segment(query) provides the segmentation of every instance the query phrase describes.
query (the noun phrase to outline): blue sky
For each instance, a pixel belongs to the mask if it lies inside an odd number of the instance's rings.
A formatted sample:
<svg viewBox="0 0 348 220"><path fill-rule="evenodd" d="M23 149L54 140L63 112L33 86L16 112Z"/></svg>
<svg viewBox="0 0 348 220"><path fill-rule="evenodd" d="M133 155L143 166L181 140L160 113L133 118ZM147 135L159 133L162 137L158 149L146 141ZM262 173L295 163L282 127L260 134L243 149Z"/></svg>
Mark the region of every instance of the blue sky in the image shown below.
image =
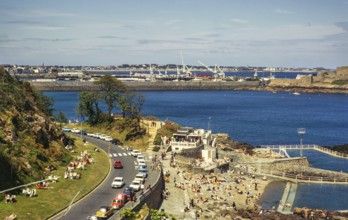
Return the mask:
<svg viewBox="0 0 348 220"><path fill-rule="evenodd" d="M57 65L109 65L154 63L161 64L181 64L181 50L187 64L198 65L197 59L209 65L215 65L289 67L319 67L334 68L348 64L348 0L189 0L129 0L125 1L111 0L92 1L80 0L40 1L34 0L3 0L0 4L0 63L4 64Z"/></svg>

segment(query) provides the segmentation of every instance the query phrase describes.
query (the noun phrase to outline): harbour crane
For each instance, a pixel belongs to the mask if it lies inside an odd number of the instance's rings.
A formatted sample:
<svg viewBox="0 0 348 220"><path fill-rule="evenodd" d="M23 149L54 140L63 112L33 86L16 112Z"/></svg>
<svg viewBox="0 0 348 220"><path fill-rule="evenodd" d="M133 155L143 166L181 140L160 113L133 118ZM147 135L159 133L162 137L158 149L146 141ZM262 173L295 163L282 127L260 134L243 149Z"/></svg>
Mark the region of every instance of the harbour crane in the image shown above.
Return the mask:
<svg viewBox="0 0 348 220"><path fill-rule="evenodd" d="M182 71L184 75L185 74L187 76L192 76L192 71L191 73L192 66L190 69L186 64L185 66L182 50L181 52L182 67Z"/></svg>
<svg viewBox="0 0 348 220"><path fill-rule="evenodd" d="M213 73L215 78L225 78L225 74L222 70L218 65L215 65L214 70L209 67L202 62L198 60L197 59L198 63L199 63L205 67L207 69Z"/></svg>

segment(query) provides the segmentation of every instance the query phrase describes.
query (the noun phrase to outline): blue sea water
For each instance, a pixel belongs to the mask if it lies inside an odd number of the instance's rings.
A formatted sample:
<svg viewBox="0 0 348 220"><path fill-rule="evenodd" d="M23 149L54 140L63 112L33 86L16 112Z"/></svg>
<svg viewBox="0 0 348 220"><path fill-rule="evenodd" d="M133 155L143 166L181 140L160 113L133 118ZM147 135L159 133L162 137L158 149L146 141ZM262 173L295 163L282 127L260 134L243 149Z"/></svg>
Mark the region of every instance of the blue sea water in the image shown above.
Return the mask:
<svg viewBox="0 0 348 220"><path fill-rule="evenodd" d="M286 92L275 93L254 91L143 91L142 93L145 97L145 102L143 108L143 115L152 115L162 120L168 119L184 126L190 126L198 128L211 128L214 133L227 133L235 140L249 143L253 145L278 144L299 144L299 138L296 128L306 128L306 133L303 140L303 144L336 145L348 143L348 96L341 94L303 94L296 96ZM348 202L347 187L330 185L299 184L298 191L295 201L294 206L304 206L316 208L324 208L332 210L343 209L348 209ZM79 117L75 110L78 100L78 92L45 92L46 95L54 99L56 112L63 111L71 121ZM314 151L302 151L309 159L311 166L326 169L348 172L348 160L336 158ZM265 193L266 205L276 205L279 200L275 198L281 197L283 186L277 183L268 188ZM339 202L333 202L322 197L323 193L328 197L337 197ZM298 155L300 151L288 151L293 156ZM274 198L271 200L267 199L266 196ZM100 106L105 110L107 106ZM340 194L341 190L345 193Z"/></svg>
<svg viewBox="0 0 348 220"><path fill-rule="evenodd" d="M296 128L306 128L307 132L304 137L303 144L334 145L348 143L348 96L337 94L303 94L297 96L284 92L276 93L253 91L145 91L141 92L145 97L145 102L143 108L143 115L152 115L162 120L168 119L182 125L208 129L208 123L214 133L228 133L233 139L255 145L274 144L299 144L299 138ZM75 110L78 100L78 92L44 92L55 100L55 108L57 112L62 111L72 120L78 117Z"/></svg>

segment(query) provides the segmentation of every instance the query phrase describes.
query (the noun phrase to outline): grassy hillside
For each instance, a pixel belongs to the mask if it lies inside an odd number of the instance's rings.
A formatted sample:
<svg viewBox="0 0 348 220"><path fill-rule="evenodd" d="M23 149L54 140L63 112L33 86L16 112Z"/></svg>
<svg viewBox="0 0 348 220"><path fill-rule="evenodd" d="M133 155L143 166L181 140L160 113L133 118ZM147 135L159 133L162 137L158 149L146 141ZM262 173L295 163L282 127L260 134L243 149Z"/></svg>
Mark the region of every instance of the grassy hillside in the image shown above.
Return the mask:
<svg viewBox="0 0 348 220"><path fill-rule="evenodd" d="M64 165L71 160L70 156L63 146L73 142L73 140L65 136L63 132L51 121L50 117L52 101L32 89L29 83L20 81L12 77L0 66L0 162L0 190L21 184L32 180L36 180L42 176L47 166L51 165L55 166Z"/></svg>

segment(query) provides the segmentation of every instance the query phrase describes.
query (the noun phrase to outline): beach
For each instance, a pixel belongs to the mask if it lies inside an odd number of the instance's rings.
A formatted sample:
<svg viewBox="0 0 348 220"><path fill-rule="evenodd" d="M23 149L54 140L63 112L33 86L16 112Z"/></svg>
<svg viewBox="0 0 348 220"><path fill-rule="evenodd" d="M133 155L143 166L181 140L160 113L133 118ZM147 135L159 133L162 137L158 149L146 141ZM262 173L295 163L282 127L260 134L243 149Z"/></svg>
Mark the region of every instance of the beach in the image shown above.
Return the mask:
<svg viewBox="0 0 348 220"><path fill-rule="evenodd" d="M232 169L224 173L200 174L194 174L186 172L178 166L170 166L169 158L162 160L164 174L169 174L168 180L165 184L166 191L163 192L164 199L161 208L163 210L179 219L224 219L238 215L240 210L260 210L261 208L258 204L258 202L264 192L266 187L271 181L265 180L260 177L234 172Z"/></svg>

